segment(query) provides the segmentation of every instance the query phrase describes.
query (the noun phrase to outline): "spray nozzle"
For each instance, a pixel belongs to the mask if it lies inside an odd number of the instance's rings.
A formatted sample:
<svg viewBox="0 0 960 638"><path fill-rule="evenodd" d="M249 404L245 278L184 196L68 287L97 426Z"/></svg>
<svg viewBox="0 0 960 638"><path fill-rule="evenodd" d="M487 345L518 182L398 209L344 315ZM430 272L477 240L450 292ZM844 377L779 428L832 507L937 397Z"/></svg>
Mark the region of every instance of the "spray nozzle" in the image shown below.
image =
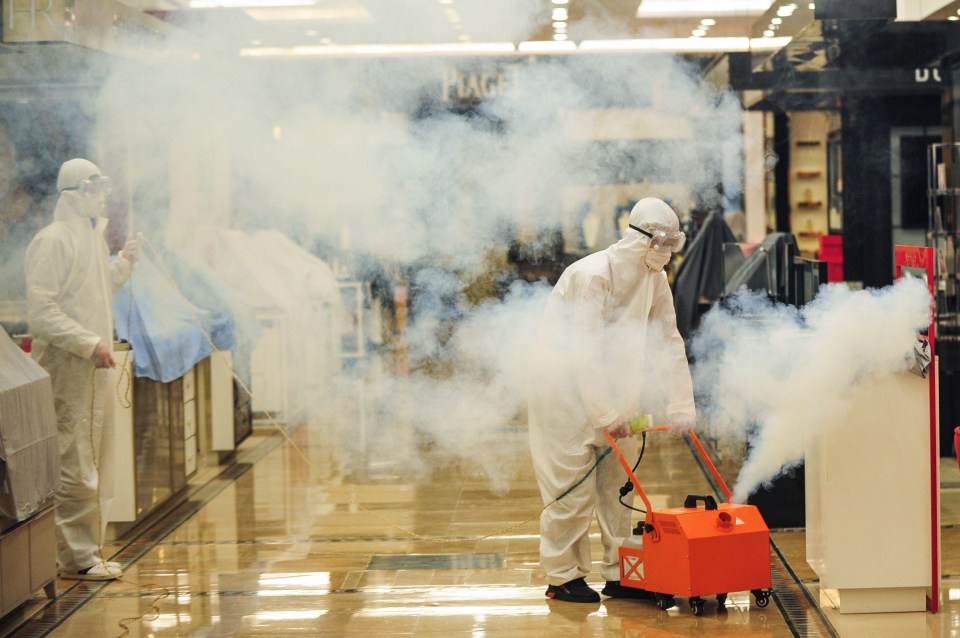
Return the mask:
<svg viewBox="0 0 960 638"><path fill-rule="evenodd" d="M653 424L653 417L649 414L642 414L634 417L629 421L629 426L633 434L639 434L650 428Z"/></svg>

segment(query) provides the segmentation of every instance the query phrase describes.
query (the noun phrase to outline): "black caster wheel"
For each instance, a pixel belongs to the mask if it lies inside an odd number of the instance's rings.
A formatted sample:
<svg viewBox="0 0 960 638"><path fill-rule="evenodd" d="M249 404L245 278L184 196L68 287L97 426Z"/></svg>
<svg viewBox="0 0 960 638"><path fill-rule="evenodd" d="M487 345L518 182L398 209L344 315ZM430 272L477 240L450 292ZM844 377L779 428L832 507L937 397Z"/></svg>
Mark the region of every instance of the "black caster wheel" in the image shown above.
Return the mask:
<svg viewBox="0 0 960 638"><path fill-rule="evenodd" d="M723 607L725 604L727 598L727 594L719 594L716 596L716 600L718 604L718 606Z"/></svg>
<svg viewBox="0 0 960 638"><path fill-rule="evenodd" d="M766 607L769 603L770 596L770 592L762 590L753 590L751 593L754 595L756 603L758 607L762 608Z"/></svg>
<svg viewBox="0 0 960 638"><path fill-rule="evenodd" d="M693 610L694 616L702 616L704 612L704 601L699 598L694 598L690 600L690 604Z"/></svg>
<svg viewBox="0 0 960 638"><path fill-rule="evenodd" d="M668 609L674 606L675 600L673 596L659 594L655 594L656 604L659 609L664 610Z"/></svg>

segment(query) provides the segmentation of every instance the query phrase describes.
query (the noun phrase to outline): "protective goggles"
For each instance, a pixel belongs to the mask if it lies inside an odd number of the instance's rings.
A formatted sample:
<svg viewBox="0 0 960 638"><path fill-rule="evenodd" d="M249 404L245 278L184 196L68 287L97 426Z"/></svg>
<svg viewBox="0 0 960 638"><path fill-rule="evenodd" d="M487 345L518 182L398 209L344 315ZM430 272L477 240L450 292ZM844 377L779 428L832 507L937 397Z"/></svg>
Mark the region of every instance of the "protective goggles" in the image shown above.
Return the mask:
<svg viewBox="0 0 960 638"><path fill-rule="evenodd" d="M668 250L673 253L679 252L683 247L685 243L685 234L681 231L674 231L668 232L657 230L651 232L642 229L631 224L629 227L650 238L650 242L651 248L656 249Z"/></svg>
<svg viewBox="0 0 960 638"><path fill-rule="evenodd" d="M94 176L80 182L75 186L67 187L63 188L64 192L70 190L79 192L80 194L88 196L92 195L107 194L111 192L112 184L109 177L101 176Z"/></svg>

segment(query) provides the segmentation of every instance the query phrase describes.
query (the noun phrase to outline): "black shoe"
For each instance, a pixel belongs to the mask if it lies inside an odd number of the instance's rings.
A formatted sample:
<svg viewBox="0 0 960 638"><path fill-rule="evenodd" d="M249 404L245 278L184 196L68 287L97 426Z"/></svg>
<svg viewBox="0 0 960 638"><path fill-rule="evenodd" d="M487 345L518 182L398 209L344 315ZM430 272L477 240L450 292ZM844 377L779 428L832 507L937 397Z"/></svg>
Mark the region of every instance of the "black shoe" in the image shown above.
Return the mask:
<svg viewBox="0 0 960 638"><path fill-rule="evenodd" d="M646 600L654 598L651 593L643 589L623 586L619 581L607 581L605 587L600 591L603 595L615 598L642 599Z"/></svg>
<svg viewBox="0 0 960 638"><path fill-rule="evenodd" d="M600 601L600 595L586 584L584 578L579 578L558 586L549 585L545 596L554 600L581 603L595 603Z"/></svg>

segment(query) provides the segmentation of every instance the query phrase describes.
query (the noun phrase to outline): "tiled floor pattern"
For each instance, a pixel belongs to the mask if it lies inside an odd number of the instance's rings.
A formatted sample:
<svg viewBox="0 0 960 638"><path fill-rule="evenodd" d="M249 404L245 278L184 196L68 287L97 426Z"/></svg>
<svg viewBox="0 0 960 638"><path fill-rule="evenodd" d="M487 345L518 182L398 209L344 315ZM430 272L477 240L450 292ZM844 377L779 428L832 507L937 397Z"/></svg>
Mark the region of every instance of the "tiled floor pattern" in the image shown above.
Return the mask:
<svg viewBox="0 0 960 638"><path fill-rule="evenodd" d="M957 557L960 515L960 474L956 462L943 464L945 611L940 614L841 615L820 606L816 575L805 565L803 530L774 532L772 559L777 600L760 609L748 592L732 592L721 609L712 599L698 618L685 603L664 611L646 601L608 600L596 605L573 605L544 599L545 580L538 564L537 516L542 504L526 460L526 437L519 431L504 431L504 454L513 454L519 468L508 487L495 486L469 461L438 463L433 471L410 471L401 452L369 454L363 468L330 454L335 437L321 427L306 427L293 436L296 447L263 427L245 444L230 472L195 479L187 499L151 528L108 548L128 567L124 581L106 584L57 582L59 598L50 604L39 595L0 625L0 634L24 636L375 636L436 637L614 636L652 638L701 635L723 636L883 638L960 636L960 602ZM710 487L682 439L666 436L649 446L639 474L656 508L678 506L687 493L707 493Z"/></svg>

